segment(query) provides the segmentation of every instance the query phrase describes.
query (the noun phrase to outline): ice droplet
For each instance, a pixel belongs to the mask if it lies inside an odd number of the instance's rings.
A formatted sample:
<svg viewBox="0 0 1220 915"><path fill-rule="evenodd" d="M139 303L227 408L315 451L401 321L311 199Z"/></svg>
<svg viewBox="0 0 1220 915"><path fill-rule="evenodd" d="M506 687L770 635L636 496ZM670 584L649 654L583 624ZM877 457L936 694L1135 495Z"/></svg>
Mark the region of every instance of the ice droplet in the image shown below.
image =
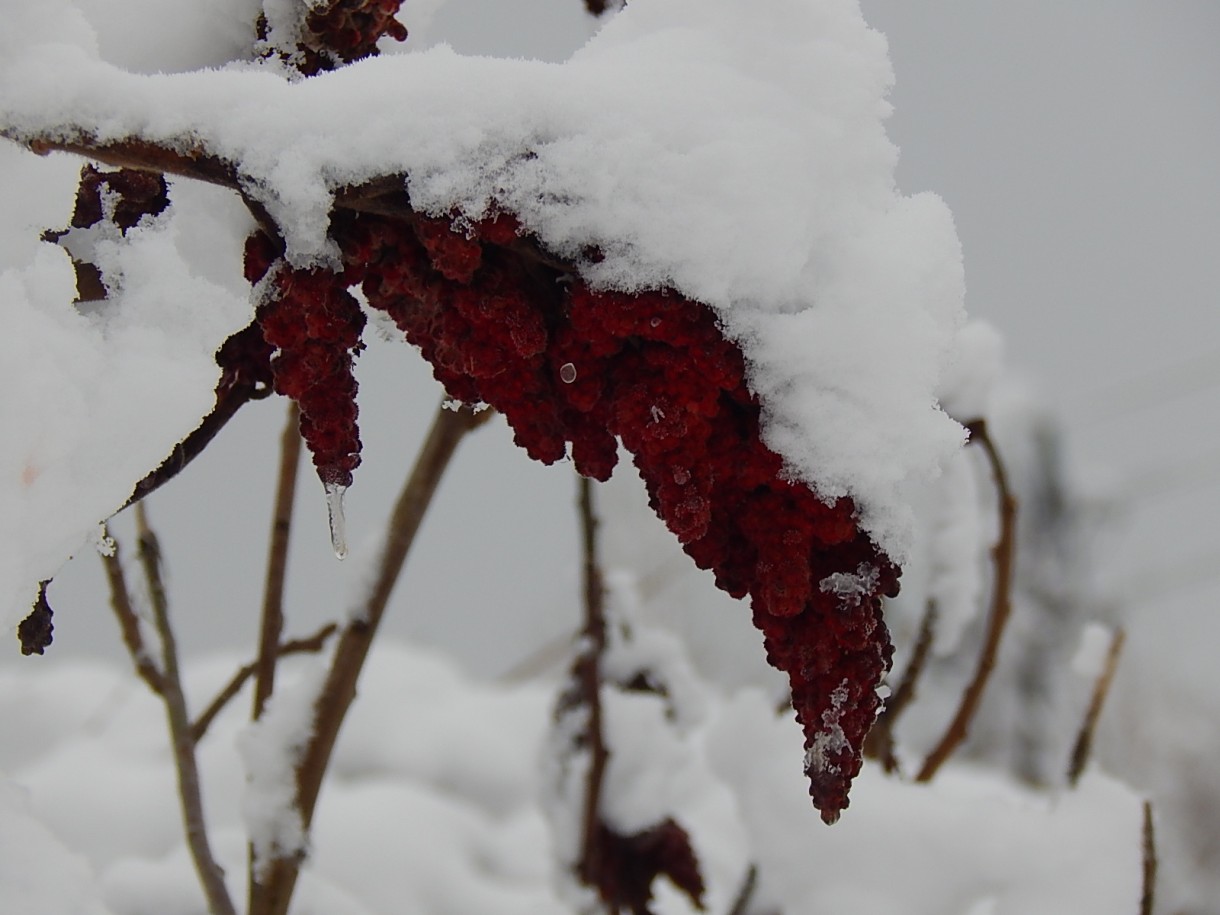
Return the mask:
<svg viewBox="0 0 1220 915"><path fill-rule="evenodd" d="M576 380L577 372L575 365L571 362L567 362L560 367L559 374L560 380L566 384L571 384Z"/></svg>
<svg viewBox="0 0 1220 915"><path fill-rule="evenodd" d="M325 488L331 544L336 558L343 560L348 554L343 499L347 487L336 483L325 483Z"/></svg>

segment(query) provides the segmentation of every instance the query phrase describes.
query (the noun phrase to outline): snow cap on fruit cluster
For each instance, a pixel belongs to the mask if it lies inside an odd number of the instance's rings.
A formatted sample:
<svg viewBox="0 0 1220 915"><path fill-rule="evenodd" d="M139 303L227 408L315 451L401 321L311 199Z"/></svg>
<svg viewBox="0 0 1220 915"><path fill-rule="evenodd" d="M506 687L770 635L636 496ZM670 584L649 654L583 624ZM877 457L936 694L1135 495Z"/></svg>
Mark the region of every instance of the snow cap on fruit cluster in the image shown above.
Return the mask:
<svg viewBox="0 0 1220 915"><path fill-rule="evenodd" d="M714 308L725 332L746 353L751 387L763 401L765 441L785 459L788 473L809 483L825 501L851 494L865 527L894 560L905 558L913 525L905 494L910 481L933 475L964 437L934 400L938 374L962 319L963 279L959 244L947 206L933 194L901 195L893 184L897 153L884 131L892 74L884 38L866 25L856 0L652 0L629 4L564 64L460 56L444 45L416 53L388 53L315 79L290 82L269 68L196 71L149 79L102 62L90 41L10 44L0 69L0 122L13 137L82 131L97 142L132 136L202 150L238 165L243 184L284 230L294 266L333 261L327 236L333 189L395 174L406 175L413 205L436 216L478 218L495 202L555 253L581 262L582 278L597 289L670 288Z"/></svg>

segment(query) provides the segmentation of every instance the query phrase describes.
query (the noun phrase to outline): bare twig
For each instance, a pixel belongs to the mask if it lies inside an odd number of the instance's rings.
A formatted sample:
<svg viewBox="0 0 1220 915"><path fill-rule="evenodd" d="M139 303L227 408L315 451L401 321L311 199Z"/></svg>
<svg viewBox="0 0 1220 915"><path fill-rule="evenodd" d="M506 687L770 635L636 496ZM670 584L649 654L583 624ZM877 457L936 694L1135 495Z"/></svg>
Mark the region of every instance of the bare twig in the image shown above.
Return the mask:
<svg viewBox="0 0 1220 915"><path fill-rule="evenodd" d="M934 600L929 600L926 605L916 642L901 681L895 691L886 701L885 707L865 740L865 755L870 758L880 760L885 771L892 774L899 769L894 740L894 731L901 716L915 698L917 685L926 664L934 636L937 617L937 608Z"/></svg>
<svg viewBox="0 0 1220 915"><path fill-rule="evenodd" d="M1142 890L1140 904L1140 915L1152 915L1154 908L1155 891L1158 867L1158 858L1156 848L1152 802L1145 800L1143 804L1142 855Z"/></svg>
<svg viewBox="0 0 1220 915"><path fill-rule="evenodd" d="M258 661L242 666L191 726L191 737L197 743L203 737L214 719L233 698L237 696L247 681L258 672ZM277 657L303 653L315 653L321 651L325 646L327 639L337 631L337 624L329 623L307 638L290 640L279 645L276 650Z"/></svg>
<svg viewBox="0 0 1220 915"><path fill-rule="evenodd" d="M1071 754L1068 774L1069 784L1075 786L1084 770L1091 752L1092 742L1095 729L1115 674L1125 639L1125 631L1121 628L1117 628L1112 635L1104 666L1095 683L1090 702Z"/></svg>
<svg viewBox="0 0 1220 915"><path fill-rule="evenodd" d="M999 537L992 551L994 570L992 602L987 630L974 677L966 689L956 714L940 741L928 756L916 777L919 782L929 782L946 760L965 739L995 664L1001 639L1011 611L1011 590L1015 549L1016 500L1011 492L1003 463L982 419L967 424L971 442L982 446L991 467L998 501L1000 524Z"/></svg>
<svg viewBox="0 0 1220 915"><path fill-rule="evenodd" d="M580 477L578 498L583 556L583 586L585 617L581 652L575 663L574 674L580 689L580 702L587 710L584 744L590 756L582 819L582 847L576 870L587 886L599 887L598 876L605 868L602 861L600 808L601 791L608 754L603 735L600 695L601 677L600 662L606 646L606 629L604 611L604 587L596 550L598 521L593 508L592 483L588 478Z"/></svg>
<svg viewBox="0 0 1220 915"><path fill-rule="evenodd" d="M750 910L751 901L757 885L758 870L757 865L752 863L747 870L735 899L726 915L746 915Z"/></svg>
<svg viewBox="0 0 1220 915"><path fill-rule="evenodd" d="M204 817L199 776L184 692L182 687L175 639L168 615L168 603L161 573L161 554L157 538L149 526L143 503L135 506L140 560L145 574L155 623L162 647L162 697L166 708L188 846L212 915L237 915L224 883L224 873L211 852Z"/></svg>
<svg viewBox="0 0 1220 915"><path fill-rule="evenodd" d="M320 788L342 722L355 696L357 680L395 584L439 482L462 438L492 415L490 410L475 414L468 407L457 411L440 408L392 513L377 576L364 606L354 614L342 631L328 674L315 708L313 734L301 756L297 770L297 804L304 827L309 829ZM300 862L295 858L279 858L267 863L260 878L251 884L249 915L285 915L298 877Z"/></svg>
<svg viewBox="0 0 1220 915"><path fill-rule="evenodd" d="M283 624L283 595L292 517L301 446L299 405L290 400L281 442L278 482L269 542L267 569L262 611L258 657L255 663L255 683L252 717L257 721L267 701L273 693L276 661L282 650L279 645Z"/></svg>
<svg viewBox="0 0 1220 915"><path fill-rule="evenodd" d="M190 434L173 448L170 454L162 463L137 483L127 501L120 510L138 502L176 476L200 454L220 431L247 402L269 396L270 390L249 385L236 385L223 391L218 391L215 405Z"/></svg>
<svg viewBox="0 0 1220 915"><path fill-rule="evenodd" d="M107 577L111 598L111 604L118 622L123 640L137 673L155 694L163 695L164 688L161 674L144 644L138 617L133 606L123 570L118 542L112 539L113 546L109 552L100 555Z"/></svg>

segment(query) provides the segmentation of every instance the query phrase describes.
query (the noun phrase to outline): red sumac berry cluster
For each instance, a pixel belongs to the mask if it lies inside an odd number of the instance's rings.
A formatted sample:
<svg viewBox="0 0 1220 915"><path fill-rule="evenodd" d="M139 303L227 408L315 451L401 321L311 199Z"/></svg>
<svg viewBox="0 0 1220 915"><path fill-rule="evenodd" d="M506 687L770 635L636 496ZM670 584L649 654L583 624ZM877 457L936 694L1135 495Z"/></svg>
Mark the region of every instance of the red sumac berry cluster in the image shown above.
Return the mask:
<svg viewBox="0 0 1220 915"><path fill-rule="evenodd" d="M75 228L86 228L96 225L106 217L107 206L103 201L103 195L110 195L109 216L124 234L138 223L146 215L156 216L169 206L168 187L163 175L140 170L124 168L105 171L87 163L82 169L71 224Z"/></svg>
<svg viewBox="0 0 1220 915"><path fill-rule="evenodd" d="M407 40L407 28L395 18L403 0L331 0L314 6L304 13L299 42L295 48L279 48L274 51L305 75L310 76L377 54L377 42L385 35L399 42ZM265 42L268 37L267 21L265 16L259 18L258 28L259 38Z"/></svg>
<svg viewBox="0 0 1220 915"><path fill-rule="evenodd" d="M109 220L124 236L146 216L157 216L169 207L168 185L162 175L130 168L100 169L88 163L81 170L74 208L69 228L44 232L42 236L44 241L60 243L75 229L88 229ZM96 264L72 258L77 280L78 302L100 301L108 296L100 270Z"/></svg>
<svg viewBox="0 0 1220 915"><path fill-rule="evenodd" d="M826 505L804 484L784 478L782 460L760 440L760 406L746 384L742 352L724 337L710 308L669 291L625 293L594 291L518 235L519 225L505 214L465 226L425 216L399 220L363 215L342 222L335 236L346 257L346 279L360 283L370 305L388 314L431 364L436 378L460 401L489 403L506 417L518 443L535 459L551 464L569 455L580 473L603 481L617 462L618 441L631 453L647 487L652 506L700 567L714 571L718 585L735 597L752 596L754 622L764 635L768 660L790 677L794 706L805 731L810 792L827 822L836 818L860 765L860 749L880 703L875 692L892 654L880 613L881 594L896 594L898 571L858 527L850 498Z"/></svg>
<svg viewBox="0 0 1220 915"><path fill-rule="evenodd" d="M270 363L275 391L296 401L301 409L300 428L322 483L346 488L352 484L352 471L359 465L361 445L357 428L356 380L352 372L353 356L360 350L365 317L342 275L321 269L299 270L270 259L275 254L270 241L260 233L247 240L246 257L247 279L255 283L267 276L268 287L256 317L265 343L276 351Z"/></svg>

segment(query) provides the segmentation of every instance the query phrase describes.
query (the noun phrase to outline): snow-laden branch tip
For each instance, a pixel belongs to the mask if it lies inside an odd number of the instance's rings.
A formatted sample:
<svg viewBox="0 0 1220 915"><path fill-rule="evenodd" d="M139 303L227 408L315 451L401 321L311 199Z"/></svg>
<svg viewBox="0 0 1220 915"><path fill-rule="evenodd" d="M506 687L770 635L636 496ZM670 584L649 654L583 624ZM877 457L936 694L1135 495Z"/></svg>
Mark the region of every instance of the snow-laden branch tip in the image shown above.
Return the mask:
<svg viewBox="0 0 1220 915"><path fill-rule="evenodd" d="M22 18L27 34L8 42L0 76L0 132L32 146L109 145L136 140L230 169L249 196L280 226L297 265L328 260L328 218L338 190L402 174L415 209L476 219L494 203L514 213L548 250L575 263L593 286L628 290L669 287L715 308L725 330L747 353L751 387L763 400L766 442L826 500L850 494L860 506L864 526L893 558L905 558L912 524L904 493L910 479L929 476L962 443L962 430L935 406L934 387L962 317L962 267L952 218L935 195L902 196L893 186L897 152L883 131L891 73L884 39L866 26L855 3L843 0L796 4L772 0L746 5L730 0L660 0L628 6L564 64L462 57L447 48L366 61L317 78L291 83L272 71L246 68L149 76L123 72L95 58L85 40L38 44L39 27ZM591 246L601 253L596 263L583 259Z"/></svg>

